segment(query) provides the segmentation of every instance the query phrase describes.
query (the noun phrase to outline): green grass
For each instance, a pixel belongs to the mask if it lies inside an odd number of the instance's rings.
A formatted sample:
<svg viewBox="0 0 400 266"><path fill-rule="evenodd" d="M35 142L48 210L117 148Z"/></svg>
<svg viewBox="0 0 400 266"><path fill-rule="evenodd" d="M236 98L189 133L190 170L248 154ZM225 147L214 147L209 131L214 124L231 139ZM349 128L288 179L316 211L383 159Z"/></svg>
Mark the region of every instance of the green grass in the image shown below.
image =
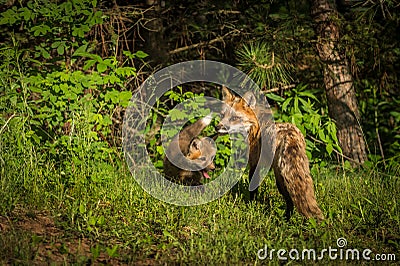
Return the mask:
<svg viewBox="0 0 400 266"><path fill-rule="evenodd" d="M208 264L246 264L279 263L275 254L273 261L257 259L257 251L266 246L270 249L315 249L319 251L330 246L336 248L336 240L341 237L347 238L347 248L371 249L373 253L395 253L400 260L400 214L399 201L400 189L399 168L392 169L387 173L382 173L373 168L344 172L339 169L314 166L312 170L318 201L327 219L320 224L305 220L296 212L288 223L284 218L284 201L278 192L272 175L264 180L255 202L248 202L247 181L241 180L237 187L219 199L208 204L190 207L181 207L164 203L147 194L135 181L123 162L119 160L110 161L90 158L78 167L73 167L75 159L70 157L71 166L68 170L59 168L59 163L49 160L47 155L39 151L32 145L26 145L19 149L18 143L7 142L7 134L3 134L1 151L0 208L0 225L8 225L0 237L0 263L29 264L33 262L92 263L164 264L170 262ZM29 226L48 218L55 223L41 223L46 230L33 230ZM315 263L312 261L296 261L302 264Z"/></svg>

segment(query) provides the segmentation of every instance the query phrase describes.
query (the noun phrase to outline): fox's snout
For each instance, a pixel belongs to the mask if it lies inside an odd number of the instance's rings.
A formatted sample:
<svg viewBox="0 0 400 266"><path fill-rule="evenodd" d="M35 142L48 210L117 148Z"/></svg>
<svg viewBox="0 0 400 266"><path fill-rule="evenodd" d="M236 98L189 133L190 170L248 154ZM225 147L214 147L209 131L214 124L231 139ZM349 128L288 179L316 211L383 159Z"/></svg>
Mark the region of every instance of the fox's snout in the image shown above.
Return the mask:
<svg viewBox="0 0 400 266"><path fill-rule="evenodd" d="M215 169L215 166L213 162L207 167L207 170L212 171L216 170Z"/></svg>
<svg viewBox="0 0 400 266"><path fill-rule="evenodd" d="M228 132L228 127L225 127L227 126L221 123L219 123L216 127L216 131L219 133L224 133Z"/></svg>

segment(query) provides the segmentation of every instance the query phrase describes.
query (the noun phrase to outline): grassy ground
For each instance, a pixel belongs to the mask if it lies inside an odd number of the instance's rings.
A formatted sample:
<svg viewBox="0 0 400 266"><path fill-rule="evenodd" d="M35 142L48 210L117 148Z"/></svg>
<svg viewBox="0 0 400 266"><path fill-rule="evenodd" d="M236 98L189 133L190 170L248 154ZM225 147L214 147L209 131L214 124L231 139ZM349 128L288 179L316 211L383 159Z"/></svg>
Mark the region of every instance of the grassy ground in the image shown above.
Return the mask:
<svg viewBox="0 0 400 266"><path fill-rule="evenodd" d="M338 248L337 239L343 237L347 242L346 248L368 249L373 250L369 257L374 258L375 254L395 254L397 263L400 259L400 189L399 168L393 168L386 174L372 168L351 172L345 172L332 167L319 168L315 165L312 170L318 201L327 218L322 224L304 220L297 212L288 223L284 218L284 203L275 186L273 176L265 179L255 202L248 202L247 181L240 181L236 188L216 201L200 206L182 207L166 204L148 195L135 181L123 162L116 160L112 163L99 159L91 159L80 165L66 170L46 159L46 154L36 151L34 145L24 150L2 144L1 150L0 209L0 264L43 264L48 262L83 264L87 263L126 264L164 264L169 262L207 264L279 264L277 249L291 250L296 248L301 253L303 249L315 249L318 257L323 249ZM323 262L341 264L344 260L330 260L326 252ZM310 264L318 261L305 259L291 262L295 264ZM257 257L257 252L262 249L259 254L264 255L266 246L268 256L263 260ZM76 158L70 158L71 165L75 165ZM280 255L289 257L288 253Z"/></svg>

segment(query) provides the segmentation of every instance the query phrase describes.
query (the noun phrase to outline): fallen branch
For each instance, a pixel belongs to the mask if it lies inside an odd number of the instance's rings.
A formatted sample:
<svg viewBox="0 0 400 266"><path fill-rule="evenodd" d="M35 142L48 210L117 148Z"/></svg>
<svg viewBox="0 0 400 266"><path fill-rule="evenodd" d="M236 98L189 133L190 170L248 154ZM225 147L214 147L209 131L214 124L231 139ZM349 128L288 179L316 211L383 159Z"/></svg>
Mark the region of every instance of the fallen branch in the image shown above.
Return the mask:
<svg viewBox="0 0 400 266"><path fill-rule="evenodd" d="M290 85L279 87L273 88L262 92L265 93L270 93L279 91L284 90L290 89L295 87L297 85L291 84Z"/></svg>
<svg viewBox="0 0 400 266"><path fill-rule="evenodd" d="M230 10L220 10L216 11L213 11L205 12L204 15L213 14L222 14L226 15L231 14L241 14L241 12L240 11Z"/></svg>
<svg viewBox="0 0 400 266"><path fill-rule="evenodd" d="M232 31L222 36L220 36L216 38L209 41L205 41L198 43L190 45L183 47L178 48L169 52L170 55L173 54L196 48L200 46L210 45L217 42L223 41L225 37L232 34L233 32L238 31L236 30L234 31Z"/></svg>

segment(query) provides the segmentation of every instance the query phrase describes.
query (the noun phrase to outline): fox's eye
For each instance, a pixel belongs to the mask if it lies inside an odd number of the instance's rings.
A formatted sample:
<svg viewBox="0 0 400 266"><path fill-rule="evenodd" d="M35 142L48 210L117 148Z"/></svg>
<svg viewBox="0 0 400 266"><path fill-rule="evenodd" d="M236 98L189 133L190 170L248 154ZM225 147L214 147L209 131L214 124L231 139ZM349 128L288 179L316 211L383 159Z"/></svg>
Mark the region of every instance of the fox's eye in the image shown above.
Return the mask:
<svg viewBox="0 0 400 266"><path fill-rule="evenodd" d="M200 157L199 160L204 161L206 161L206 157Z"/></svg>
<svg viewBox="0 0 400 266"><path fill-rule="evenodd" d="M233 116L228 120L232 121L236 121L240 119L240 117L238 116Z"/></svg>

